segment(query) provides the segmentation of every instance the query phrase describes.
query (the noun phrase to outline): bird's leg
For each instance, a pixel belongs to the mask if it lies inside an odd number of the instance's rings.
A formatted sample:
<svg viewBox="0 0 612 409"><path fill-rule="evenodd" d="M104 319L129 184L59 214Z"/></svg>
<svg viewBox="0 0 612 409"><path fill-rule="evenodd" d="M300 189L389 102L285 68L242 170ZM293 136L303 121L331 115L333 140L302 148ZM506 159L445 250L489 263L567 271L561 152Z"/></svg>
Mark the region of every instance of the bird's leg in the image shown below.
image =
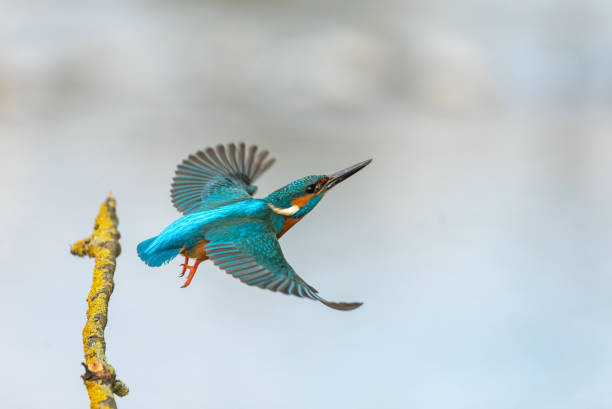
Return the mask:
<svg viewBox="0 0 612 409"><path fill-rule="evenodd" d="M201 260L196 259L196 260L193 266L185 265L184 269L189 269L189 273L187 278L185 282L180 288L184 288L188 286L192 280L200 263L201 263Z"/></svg>
<svg viewBox="0 0 612 409"><path fill-rule="evenodd" d="M179 277L183 277L188 267L189 256L185 256L185 262L186 263L179 265L183 267L183 268L179 276Z"/></svg>

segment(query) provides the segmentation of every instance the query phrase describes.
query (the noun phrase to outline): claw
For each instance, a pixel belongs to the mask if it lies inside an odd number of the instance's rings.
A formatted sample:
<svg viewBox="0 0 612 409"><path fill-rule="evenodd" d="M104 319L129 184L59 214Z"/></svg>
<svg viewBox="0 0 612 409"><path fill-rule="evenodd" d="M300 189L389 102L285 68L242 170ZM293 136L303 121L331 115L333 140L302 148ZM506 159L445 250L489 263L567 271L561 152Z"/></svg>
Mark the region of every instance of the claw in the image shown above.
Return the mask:
<svg viewBox="0 0 612 409"><path fill-rule="evenodd" d="M179 277L183 277L188 267L189 258L186 255L185 258L185 263L181 264L180 266L184 267L183 268L180 274L179 273Z"/></svg>
<svg viewBox="0 0 612 409"><path fill-rule="evenodd" d="M186 265L186 263L183 267L183 273L180 275L183 276L185 271L189 268L189 273L187 278L185 282L180 288L184 288L188 286L191 282L201 261L196 259L194 265Z"/></svg>

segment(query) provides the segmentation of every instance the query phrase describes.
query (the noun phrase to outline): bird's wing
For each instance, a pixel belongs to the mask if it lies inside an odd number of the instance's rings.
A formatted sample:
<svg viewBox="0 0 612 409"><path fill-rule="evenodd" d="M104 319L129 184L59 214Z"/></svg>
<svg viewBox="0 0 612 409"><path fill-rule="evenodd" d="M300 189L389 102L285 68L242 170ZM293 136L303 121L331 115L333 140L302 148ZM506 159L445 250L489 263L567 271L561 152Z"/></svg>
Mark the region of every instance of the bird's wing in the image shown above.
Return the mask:
<svg viewBox="0 0 612 409"><path fill-rule="evenodd" d="M178 210L186 215L191 213L250 198L256 192L256 187L251 184L274 163L276 159L267 159L268 151L258 151L257 146L253 145L246 149L244 142L237 145L231 143L226 146L219 145L214 149L210 147L191 155L177 166L171 189L171 201Z"/></svg>
<svg viewBox="0 0 612 409"><path fill-rule="evenodd" d="M206 255L219 267L234 277L249 285L319 301L331 308L339 310L351 310L359 307L362 303L329 302L319 296L317 290L305 282L286 261L276 237L272 230L261 222L250 222L242 225L222 228L217 231L212 231L207 234L207 240L211 240L206 246ZM236 237L229 240L228 237Z"/></svg>

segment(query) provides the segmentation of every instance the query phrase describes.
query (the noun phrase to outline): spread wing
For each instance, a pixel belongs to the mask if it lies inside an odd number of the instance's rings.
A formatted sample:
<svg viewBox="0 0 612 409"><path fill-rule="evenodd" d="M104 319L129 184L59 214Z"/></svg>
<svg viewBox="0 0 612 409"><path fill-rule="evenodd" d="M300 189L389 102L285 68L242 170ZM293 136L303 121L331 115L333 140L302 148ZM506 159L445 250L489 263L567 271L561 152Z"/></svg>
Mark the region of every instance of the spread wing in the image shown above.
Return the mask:
<svg viewBox="0 0 612 409"><path fill-rule="evenodd" d="M221 230L217 232L212 231L206 238L211 241L206 245L206 253L213 263L234 277L249 285L319 301L331 308L339 310L352 310L362 305L362 303L340 303L330 302L319 296L317 290L305 282L293 269L285 259L275 234L266 226L258 222L252 222L243 225ZM227 241L227 236L236 238Z"/></svg>
<svg viewBox="0 0 612 409"><path fill-rule="evenodd" d="M186 215L191 213L250 198L256 192L256 186L251 184L274 163L275 159L266 159L269 152L265 150L258 153L258 147L253 145L246 149L244 142L237 145L231 143L226 146L219 145L214 149L210 147L191 155L177 166L171 189L171 199L173 204L178 210Z"/></svg>

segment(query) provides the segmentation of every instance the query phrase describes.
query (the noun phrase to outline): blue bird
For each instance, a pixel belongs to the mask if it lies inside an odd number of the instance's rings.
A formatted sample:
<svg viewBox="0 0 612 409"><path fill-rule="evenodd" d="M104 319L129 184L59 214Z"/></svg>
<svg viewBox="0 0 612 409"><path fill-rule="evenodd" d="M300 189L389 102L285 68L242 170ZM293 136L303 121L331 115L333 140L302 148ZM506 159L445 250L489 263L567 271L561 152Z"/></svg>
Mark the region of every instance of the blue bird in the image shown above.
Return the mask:
<svg viewBox="0 0 612 409"><path fill-rule="evenodd" d="M172 203L184 216L170 224L157 236L141 242L137 247L138 256L149 266L157 267L168 262L180 254L186 258L180 277L190 270L183 287L187 287L192 280L200 263L208 259L234 277L249 285L319 301L329 307L340 310L353 310L363 303L330 302L322 298L315 289L304 281L287 262L277 240L313 209L330 189L368 165L372 160L367 160L330 175L311 175L294 181L272 193L263 199L252 199L257 187L251 184L274 163L276 159L267 159L268 151L259 152L255 144L247 149L244 143L230 145L219 145L214 149L210 147L189 156L176 169L171 190ZM189 265L189 258L195 259L194 264Z"/></svg>

